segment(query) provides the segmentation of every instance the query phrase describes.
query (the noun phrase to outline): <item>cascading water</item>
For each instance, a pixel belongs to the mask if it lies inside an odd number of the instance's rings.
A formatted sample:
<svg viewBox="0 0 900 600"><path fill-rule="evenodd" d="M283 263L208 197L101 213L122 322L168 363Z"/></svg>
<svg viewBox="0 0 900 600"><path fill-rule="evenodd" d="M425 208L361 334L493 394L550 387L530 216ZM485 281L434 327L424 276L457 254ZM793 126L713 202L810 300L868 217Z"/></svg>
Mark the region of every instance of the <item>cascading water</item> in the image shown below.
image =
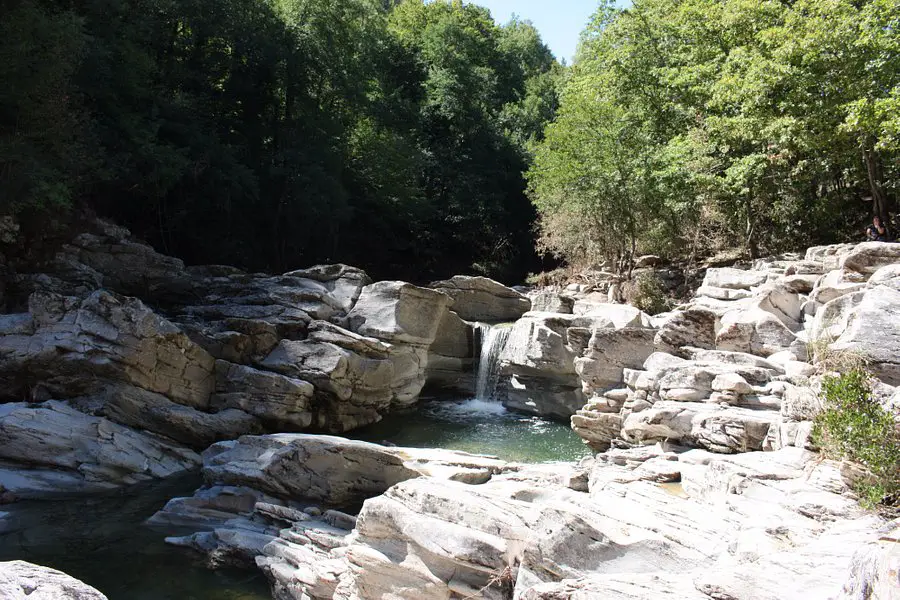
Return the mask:
<svg viewBox="0 0 900 600"><path fill-rule="evenodd" d="M475 326L480 342L480 350L476 381L475 396L478 400L487 401L491 400L495 393L500 374L500 367L499 358L512 330L510 326L494 326L480 323Z"/></svg>

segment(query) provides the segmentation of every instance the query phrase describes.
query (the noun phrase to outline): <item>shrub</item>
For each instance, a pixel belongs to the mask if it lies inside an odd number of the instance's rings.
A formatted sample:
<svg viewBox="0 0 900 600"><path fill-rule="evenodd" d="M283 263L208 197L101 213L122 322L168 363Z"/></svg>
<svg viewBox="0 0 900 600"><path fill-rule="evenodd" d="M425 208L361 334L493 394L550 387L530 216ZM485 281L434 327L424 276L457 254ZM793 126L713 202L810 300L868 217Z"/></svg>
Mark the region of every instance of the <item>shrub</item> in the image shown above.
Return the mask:
<svg viewBox="0 0 900 600"><path fill-rule="evenodd" d="M623 291L626 301L633 306L651 315L663 312L668 309L668 301L662 284L658 276L650 272L642 272L631 282L625 283Z"/></svg>
<svg viewBox="0 0 900 600"><path fill-rule="evenodd" d="M870 376L864 369L856 368L842 375L825 377L822 384L823 410L815 420L812 434L813 440L829 458L844 459L860 464L865 474L854 483L862 505L870 508L880 504L892 505L898 502L900 494L900 432L892 414L881 406L877 399L873 397Z"/></svg>

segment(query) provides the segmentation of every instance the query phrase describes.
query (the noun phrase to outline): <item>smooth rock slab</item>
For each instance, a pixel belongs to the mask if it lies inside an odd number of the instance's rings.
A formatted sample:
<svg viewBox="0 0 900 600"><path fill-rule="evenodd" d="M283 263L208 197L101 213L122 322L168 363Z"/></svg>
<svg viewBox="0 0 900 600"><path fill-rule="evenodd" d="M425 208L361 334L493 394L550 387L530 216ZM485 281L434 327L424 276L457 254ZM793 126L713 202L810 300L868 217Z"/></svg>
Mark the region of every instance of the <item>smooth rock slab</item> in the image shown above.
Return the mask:
<svg viewBox="0 0 900 600"><path fill-rule="evenodd" d="M463 319L469 321L499 322L514 321L531 309L531 301L525 296L493 280L483 277L455 276L448 280L431 283L430 287L447 295L453 299L452 309Z"/></svg>
<svg viewBox="0 0 900 600"><path fill-rule="evenodd" d="M18 560L9 562L0 562L0 597L4 600L107 600L106 596L90 586L60 571Z"/></svg>

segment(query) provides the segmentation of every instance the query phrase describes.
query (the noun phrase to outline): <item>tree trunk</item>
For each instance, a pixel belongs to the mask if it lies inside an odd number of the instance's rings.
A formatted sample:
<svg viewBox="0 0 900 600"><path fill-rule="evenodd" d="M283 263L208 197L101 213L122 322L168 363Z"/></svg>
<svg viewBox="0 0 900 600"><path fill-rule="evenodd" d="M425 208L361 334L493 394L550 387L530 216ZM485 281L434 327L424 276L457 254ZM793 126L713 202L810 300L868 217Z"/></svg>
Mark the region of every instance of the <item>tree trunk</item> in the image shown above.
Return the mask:
<svg viewBox="0 0 900 600"><path fill-rule="evenodd" d="M759 256L759 252L755 232L755 224L754 215L752 207L752 189L750 194L748 194L746 202L746 241L751 261L752 260L756 260Z"/></svg>
<svg viewBox="0 0 900 600"><path fill-rule="evenodd" d="M888 201L882 183L882 170L880 160L877 153L866 145L863 149L863 156L867 171L873 204L873 216L878 216L886 226L890 223L888 211Z"/></svg>

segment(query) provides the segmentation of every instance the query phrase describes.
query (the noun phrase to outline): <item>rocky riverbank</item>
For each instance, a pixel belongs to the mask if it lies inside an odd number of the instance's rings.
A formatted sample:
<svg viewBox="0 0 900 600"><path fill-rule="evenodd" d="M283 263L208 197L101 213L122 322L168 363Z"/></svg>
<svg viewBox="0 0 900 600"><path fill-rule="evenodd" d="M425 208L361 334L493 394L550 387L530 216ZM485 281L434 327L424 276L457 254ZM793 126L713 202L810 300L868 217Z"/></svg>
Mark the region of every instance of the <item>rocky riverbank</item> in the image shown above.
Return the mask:
<svg viewBox="0 0 900 600"><path fill-rule="evenodd" d="M890 598L898 592L897 525L859 508L838 464L820 459L809 445L811 421L821 406L816 391L828 357L839 351L865 354L879 380L876 393L887 409L900 412L900 324L900 245L872 243L811 248L806 254L761 260L746 268L710 268L692 300L661 316L612 302L613 288L542 289L525 295L485 278L457 277L424 288L401 282L374 282L353 266L320 266L272 277L219 266L189 267L134 240L122 229L100 221L32 271L8 275L0 324L0 489L4 501L101 491L201 468L205 484L191 497L173 499L150 520L154 528L182 530L168 541L199 553L209 566L260 568L278 600L654 598ZM514 322L498 348L496 398L513 410L565 420L598 454L577 464L525 465L459 452L386 447L333 437L415 404L425 386L471 394L480 342L487 324Z"/></svg>

